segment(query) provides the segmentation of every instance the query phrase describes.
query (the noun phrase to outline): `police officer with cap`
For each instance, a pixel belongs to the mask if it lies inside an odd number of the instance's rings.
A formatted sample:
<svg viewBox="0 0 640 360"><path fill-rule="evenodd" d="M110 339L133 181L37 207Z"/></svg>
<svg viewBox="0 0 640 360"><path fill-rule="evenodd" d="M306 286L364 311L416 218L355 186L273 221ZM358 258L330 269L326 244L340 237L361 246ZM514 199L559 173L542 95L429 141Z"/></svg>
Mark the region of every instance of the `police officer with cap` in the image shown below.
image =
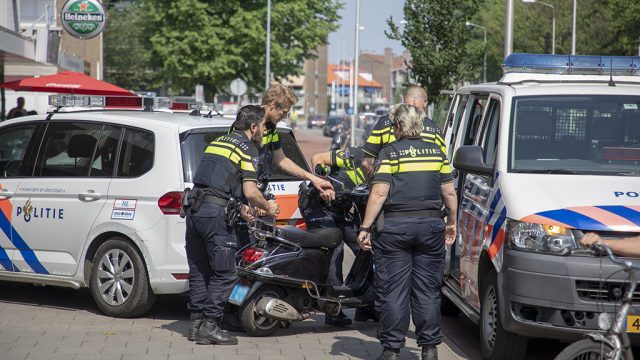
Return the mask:
<svg viewBox="0 0 640 360"><path fill-rule="evenodd" d="M257 187L257 165L258 149L261 145L264 128L264 110L261 106L247 105L238 112L233 132L217 138L209 144L193 178L194 189L186 193L187 202L186 217L186 250L189 267L189 299L188 308L191 314L191 322L187 339L201 344L234 345L238 343L237 339L220 328L223 309L236 281L235 254L237 243L234 227L238 213L247 220L252 220L249 208L239 201L244 196L253 205L265 211L272 216L277 216L279 208L275 201L266 201Z"/></svg>
<svg viewBox="0 0 640 360"><path fill-rule="evenodd" d="M372 250L376 267L374 286L376 293L376 308L380 317L379 339L384 349L378 360L399 359L400 348L404 346L411 316L416 328L417 343L422 347L422 359L437 359L436 345L441 343L440 324L440 292L445 260L445 244L450 245L455 241L457 200L449 163L439 146L421 139L422 126L424 113L412 105L402 104L391 111L389 117L394 127L394 133L398 140L382 148L378 159L362 227L358 237L359 245L366 250ZM382 218L377 221L377 237L372 240L371 229L382 210ZM441 216L442 201L449 212L446 226Z"/></svg>

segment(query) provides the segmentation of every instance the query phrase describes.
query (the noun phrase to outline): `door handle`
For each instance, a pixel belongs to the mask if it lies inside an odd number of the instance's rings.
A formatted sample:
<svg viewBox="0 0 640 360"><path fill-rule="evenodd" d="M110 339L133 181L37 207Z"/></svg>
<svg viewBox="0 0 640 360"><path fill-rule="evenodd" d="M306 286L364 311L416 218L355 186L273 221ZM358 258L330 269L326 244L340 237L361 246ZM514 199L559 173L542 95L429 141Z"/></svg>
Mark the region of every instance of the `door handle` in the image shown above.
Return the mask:
<svg viewBox="0 0 640 360"><path fill-rule="evenodd" d="M101 198L101 194L97 193L93 190L87 190L87 191L78 195L79 199L85 201L95 201L100 199Z"/></svg>
<svg viewBox="0 0 640 360"><path fill-rule="evenodd" d="M0 200L7 200L13 197L14 195L14 193L3 189L4 190L0 191Z"/></svg>

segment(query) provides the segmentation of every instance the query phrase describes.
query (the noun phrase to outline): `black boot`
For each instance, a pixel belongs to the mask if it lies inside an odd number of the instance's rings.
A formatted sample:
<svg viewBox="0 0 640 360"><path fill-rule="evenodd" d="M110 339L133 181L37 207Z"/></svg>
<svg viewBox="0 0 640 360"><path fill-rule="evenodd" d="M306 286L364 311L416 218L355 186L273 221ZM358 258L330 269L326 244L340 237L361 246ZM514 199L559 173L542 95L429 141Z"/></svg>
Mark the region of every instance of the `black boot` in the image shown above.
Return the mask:
<svg viewBox="0 0 640 360"><path fill-rule="evenodd" d="M350 325L351 325L352 321L341 311L338 315L334 316L328 315L330 314L325 314L325 324L327 324L340 327L344 327Z"/></svg>
<svg viewBox="0 0 640 360"><path fill-rule="evenodd" d="M240 321L239 315L237 311L231 311L229 312L224 312L223 314L222 321L220 326L224 330L236 332L246 332L242 325Z"/></svg>
<svg viewBox="0 0 640 360"><path fill-rule="evenodd" d="M438 354L437 349L435 345L427 345L422 347L422 360L437 360L438 358Z"/></svg>
<svg viewBox="0 0 640 360"><path fill-rule="evenodd" d="M202 345L238 345L238 339L220 328L219 323L220 319L213 319L205 318L202 323L196 335L196 343Z"/></svg>
<svg viewBox="0 0 640 360"><path fill-rule="evenodd" d="M382 353L376 360L398 360L400 359L399 354L399 349L395 349L385 348Z"/></svg>
<svg viewBox="0 0 640 360"><path fill-rule="evenodd" d="M200 327L203 320L203 316L202 313L191 313L190 318L191 321L190 324L188 331L187 339L190 341L195 341L196 337L196 335Z"/></svg>
<svg viewBox="0 0 640 360"><path fill-rule="evenodd" d="M378 322L379 320L378 314L372 306L368 306L368 307L361 308L357 308L355 312L354 320L357 321L361 321L365 322L369 320L373 320L374 322Z"/></svg>

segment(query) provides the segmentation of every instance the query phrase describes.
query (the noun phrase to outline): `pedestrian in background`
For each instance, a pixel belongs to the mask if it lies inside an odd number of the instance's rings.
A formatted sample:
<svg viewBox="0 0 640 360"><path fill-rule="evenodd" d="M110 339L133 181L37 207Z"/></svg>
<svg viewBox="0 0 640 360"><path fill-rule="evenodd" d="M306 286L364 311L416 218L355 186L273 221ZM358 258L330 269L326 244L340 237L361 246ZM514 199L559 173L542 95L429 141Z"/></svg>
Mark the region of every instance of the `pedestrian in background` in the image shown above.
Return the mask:
<svg viewBox="0 0 640 360"><path fill-rule="evenodd" d="M189 268L189 299L188 308L191 314L191 322L187 339L202 344L233 345L238 343L238 339L221 329L223 311L236 281L235 253L237 249L237 240L234 229L234 210L248 221L253 220L248 207L239 202L243 196L253 205L265 211L272 216L278 216L279 208L275 201L266 201L258 189L256 165L258 161L258 148L262 143L262 134L264 130L264 110L261 106L247 105L239 111L231 133L218 138L209 144L193 178L194 189L185 193L188 203L186 213L186 251Z"/></svg>
<svg viewBox="0 0 640 360"><path fill-rule="evenodd" d="M17 118L19 117L28 115L27 111L24 107L25 103L25 99L22 97L18 97L17 102L17 106L11 109L7 115L7 119Z"/></svg>
<svg viewBox="0 0 640 360"><path fill-rule="evenodd" d="M380 320L379 339L384 349L378 360L388 360L399 359L399 350L404 347L410 319L413 318L418 345L422 347L422 360L437 360L436 344L441 343L440 324L440 294L445 258L445 244L450 245L455 241L457 200L449 163L440 146L422 139L424 113L412 105L402 104L392 110L389 116L395 135L399 140L381 148L378 159L363 224L358 237L359 246L366 250L372 249L376 268L374 283L376 294L376 307ZM372 239L371 230L381 210L383 213L377 224L377 237ZM446 226L441 217L442 201L449 212Z"/></svg>

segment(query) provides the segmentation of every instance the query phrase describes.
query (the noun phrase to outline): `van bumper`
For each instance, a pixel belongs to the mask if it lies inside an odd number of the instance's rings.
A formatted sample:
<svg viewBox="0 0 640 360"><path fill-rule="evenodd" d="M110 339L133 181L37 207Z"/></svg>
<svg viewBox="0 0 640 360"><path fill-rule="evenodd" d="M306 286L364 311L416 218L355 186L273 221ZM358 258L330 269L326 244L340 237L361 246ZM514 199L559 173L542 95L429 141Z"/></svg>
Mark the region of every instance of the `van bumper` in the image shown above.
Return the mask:
<svg viewBox="0 0 640 360"><path fill-rule="evenodd" d="M501 316L504 329L524 336L573 340L580 338L587 332L598 331L598 315L603 312L613 313L617 310L616 302L612 300L626 280L625 273L620 271L620 267L612 263L606 258L597 258L590 256L563 256L545 255L505 249L503 259L502 270L498 276L499 289L504 289L500 294ZM640 306L634 306L629 314L640 314ZM634 344L640 344L640 336L629 336Z"/></svg>

